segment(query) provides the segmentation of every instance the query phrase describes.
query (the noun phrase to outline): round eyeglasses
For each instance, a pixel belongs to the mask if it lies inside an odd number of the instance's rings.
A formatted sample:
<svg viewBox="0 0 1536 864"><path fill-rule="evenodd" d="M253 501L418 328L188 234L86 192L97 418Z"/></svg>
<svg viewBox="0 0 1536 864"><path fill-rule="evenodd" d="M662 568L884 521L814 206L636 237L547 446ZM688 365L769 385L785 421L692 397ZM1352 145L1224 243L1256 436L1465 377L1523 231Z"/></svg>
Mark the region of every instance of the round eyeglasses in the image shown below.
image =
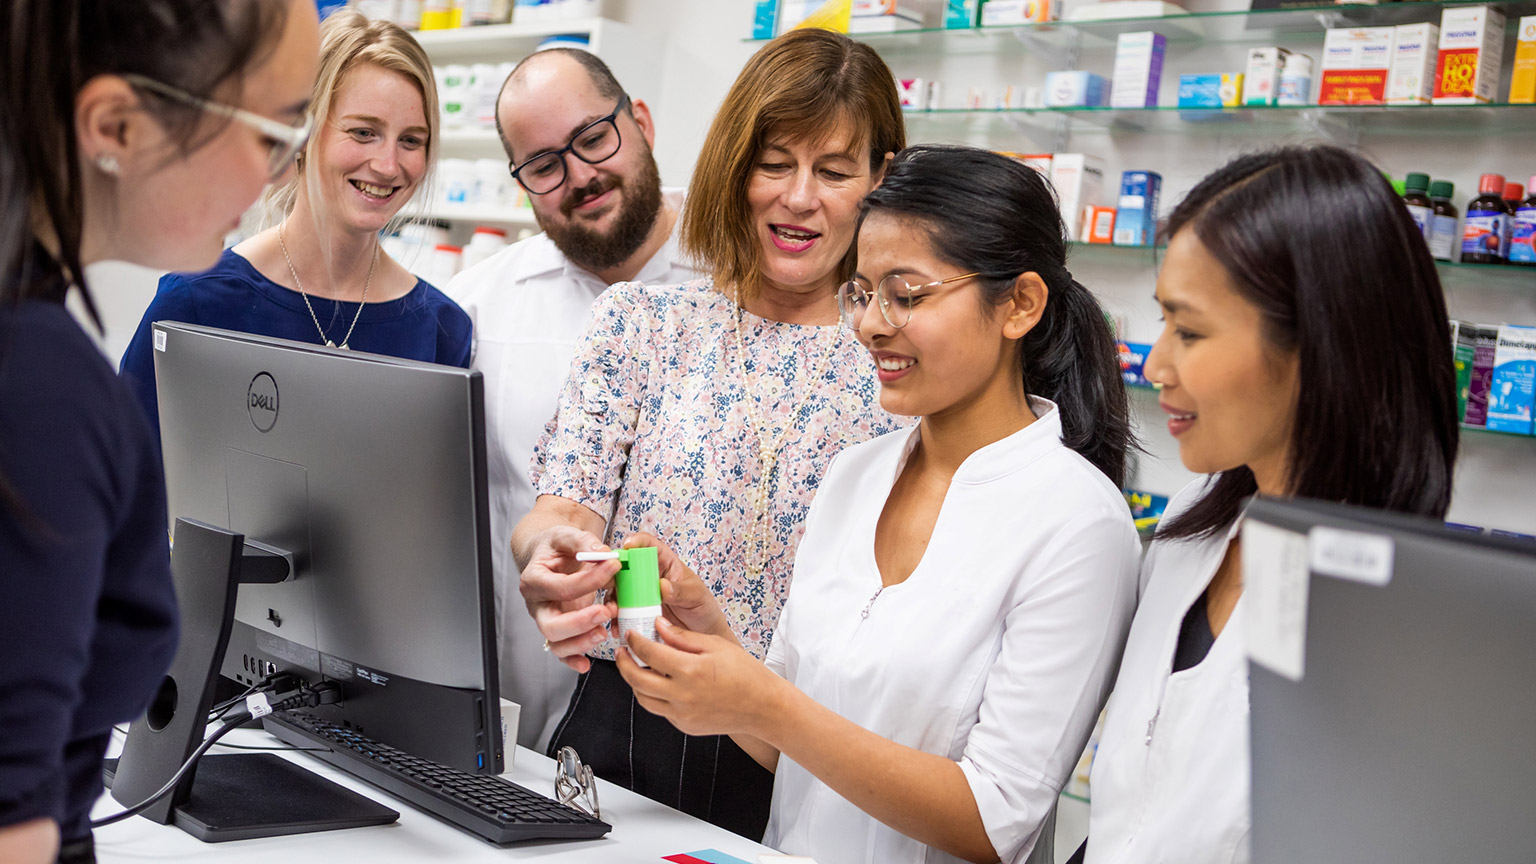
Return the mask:
<svg viewBox="0 0 1536 864"><path fill-rule="evenodd" d="M268 148L268 179L274 181L283 175L305 147L313 130L313 116L307 111L291 126L249 111L198 97L179 89L147 77L131 73L121 76L132 85L212 114L225 117L254 129L263 136Z"/></svg>
<svg viewBox="0 0 1536 864"><path fill-rule="evenodd" d="M981 272L973 272L913 286L899 275L886 276L872 291L856 280L842 283L838 292L838 304L843 324L856 332L868 308L872 297L879 297L878 306L882 316L892 328L901 329L909 323L912 313L913 298L919 293L929 289L978 276Z"/></svg>
<svg viewBox="0 0 1536 864"><path fill-rule="evenodd" d="M567 175L565 154L569 153L588 164L598 164L614 156L621 147L622 142L615 118L631 104L627 94L621 97L613 112L583 127L570 138L567 145L557 150L540 153L521 164L511 167L511 175L530 195L542 195L554 191L564 183Z"/></svg>

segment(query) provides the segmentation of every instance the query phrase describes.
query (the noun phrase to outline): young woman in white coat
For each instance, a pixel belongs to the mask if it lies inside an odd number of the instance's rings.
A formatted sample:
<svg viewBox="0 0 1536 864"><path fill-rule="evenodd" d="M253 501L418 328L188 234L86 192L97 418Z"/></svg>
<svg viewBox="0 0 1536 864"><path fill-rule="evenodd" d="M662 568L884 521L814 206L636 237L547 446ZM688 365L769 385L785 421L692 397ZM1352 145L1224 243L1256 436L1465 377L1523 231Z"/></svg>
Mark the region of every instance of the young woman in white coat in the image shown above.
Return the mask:
<svg viewBox="0 0 1536 864"><path fill-rule="evenodd" d="M740 648L714 602L667 552L664 598L687 628L659 624L660 645L631 635L630 650L651 666L643 670L623 651L618 666L642 705L690 733L728 733L776 778L766 843L828 864L1049 860L1049 816L1105 699L1132 612L1139 545L1120 490L1131 433L1110 330L1096 299L1066 271L1063 228L1051 190L1037 172L1005 156L970 148L914 147L900 153L862 205L856 276L840 288L840 308L876 367L886 411L921 418L917 425L843 450L820 483L797 555L789 595L764 664Z"/></svg>
<svg viewBox="0 0 1536 864"><path fill-rule="evenodd" d="M1167 230L1170 241L1155 293L1167 323L1145 364L1186 467L1206 475L1175 496L1142 566L1140 600L1091 774L1092 803L1086 857L1089 864L1225 864L1248 861L1250 815L1248 693L1239 530L1245 500L1252 495L1310 497L1442 518L1449 503L1458 437L1454 375L1445 302L1431 255L1402 203L1374 165L1338 147L1288 148L1239 158L1203 180L1173 212Z"/></svg>

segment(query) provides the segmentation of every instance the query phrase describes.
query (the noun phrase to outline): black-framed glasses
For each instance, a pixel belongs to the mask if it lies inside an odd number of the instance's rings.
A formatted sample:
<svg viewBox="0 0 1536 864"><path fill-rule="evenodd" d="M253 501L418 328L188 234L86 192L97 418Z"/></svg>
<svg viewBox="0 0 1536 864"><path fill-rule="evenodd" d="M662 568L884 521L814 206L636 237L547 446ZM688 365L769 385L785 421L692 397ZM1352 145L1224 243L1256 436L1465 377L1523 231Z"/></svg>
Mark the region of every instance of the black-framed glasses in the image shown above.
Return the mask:
<svg viewBox="0 0 1536 864"><path fill-rule="evenodd" d="M531 195L542 195L553 191L563 185L567 174L565 154L569 153L588 164L598 164L614 156L621 147L622 142L616 121L617 116L631 105L630 98L626 93L620 99L613 112L583 127L560 150L542 152L519 165L509 165L512 177Z"/></svg>
<svg viewBox="0 0 1536 864"><path fill-rule="evenodd" d="M881 280L873 291L855 280L842 283L838 292L838 304L843 324L852 330L857 331L861 320L867 311L872 297L878 297L878 306L883 317L890 326L897 329L905 327L911 319L913 297L923 291L978 276L981 272L973 272L913 286L899 275L890 275Z"/></svg>
<svg viewBox="0 0 1536 864"><path fill-rule="evenodd" d="M592 816L601 819L601 814L598 802L597 784L591 768L583 764L573 747L561 747L555 757L556 767L555 789L557 798L561 803L587 813Z"/></svg>
<svg viewBox="0 0 1536 864"><path fill-rule="evenodd" d="M249 111L198 97L174 87L144 76L132 73L121 76L130 84L210 113L225 117L254 129L266 139L269 148L268 161L269 179L274 180L282 175L302 151L310 137L313 129L313 116L307 111L291 126Z"/></svg>

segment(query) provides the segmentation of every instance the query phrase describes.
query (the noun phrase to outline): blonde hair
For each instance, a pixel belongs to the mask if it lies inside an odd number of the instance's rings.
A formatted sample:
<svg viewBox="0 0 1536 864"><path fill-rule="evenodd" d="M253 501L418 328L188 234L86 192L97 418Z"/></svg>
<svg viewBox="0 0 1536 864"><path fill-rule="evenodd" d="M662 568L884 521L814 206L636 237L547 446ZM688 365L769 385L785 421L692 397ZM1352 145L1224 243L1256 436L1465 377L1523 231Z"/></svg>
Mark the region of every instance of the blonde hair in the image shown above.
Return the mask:
<svg viewBox="0 0 1536 864"><path fill-rule="evenodd" d="M270 189L263 201L263 225L275 225L291 213L301 188L313 189L314 160L307 157L318 144L331 113L333 103L348 73L361 64L370 64L402 75L412 82L420 93L428 130L424 179L414 192L420 194L436 163L439 147L440 116L435 78L430 60L419 44L407 31L389 21L371 21L354 9L342 9L331 15L321 24L320 62L310 104L316 132L307 145L293 177L286 185Z"/></svg>
<svg viewBox="0 0 1536 864"><path fill-rule="evenodd" d="M836 132L840 124L850 124L857 138L849 144L867 147L871 172L882 169L886 154L898 152L905 147L905 128L893 73L874 50L843 35L820 29L792 30L768 43L750 59L727 94L711 126L694 169L681 220L680 243L685 251L713 273L718 286L733 285L745 299L757 294L762 258L746 195L755 163L771 134L819 142ZM857 247L851 245L839 268L839 280L852 278Z"/></svg>

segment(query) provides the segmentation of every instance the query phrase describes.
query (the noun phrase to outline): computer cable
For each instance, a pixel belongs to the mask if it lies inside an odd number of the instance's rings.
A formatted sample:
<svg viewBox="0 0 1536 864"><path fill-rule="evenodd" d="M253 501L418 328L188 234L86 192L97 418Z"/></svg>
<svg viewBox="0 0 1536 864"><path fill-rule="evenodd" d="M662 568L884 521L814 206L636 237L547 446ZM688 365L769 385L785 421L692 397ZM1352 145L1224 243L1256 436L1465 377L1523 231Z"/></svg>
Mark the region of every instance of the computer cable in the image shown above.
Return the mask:
<svg viewBox="0 0 1536 864"><path fill-rule="evenodd" d="M207 751L225 735L253 717L261 717L276 711L334 703L340 700L341 692L339 685L332 681L323 681L313 687L301 686L299 693L275 703L270 702L264 692L258 692L246 697L246 708L225 722L192 753L163 787L141 802L118 813L89 823L92 830L119 822L141 813L163 797L171 793L186 774Z"/></svg>

